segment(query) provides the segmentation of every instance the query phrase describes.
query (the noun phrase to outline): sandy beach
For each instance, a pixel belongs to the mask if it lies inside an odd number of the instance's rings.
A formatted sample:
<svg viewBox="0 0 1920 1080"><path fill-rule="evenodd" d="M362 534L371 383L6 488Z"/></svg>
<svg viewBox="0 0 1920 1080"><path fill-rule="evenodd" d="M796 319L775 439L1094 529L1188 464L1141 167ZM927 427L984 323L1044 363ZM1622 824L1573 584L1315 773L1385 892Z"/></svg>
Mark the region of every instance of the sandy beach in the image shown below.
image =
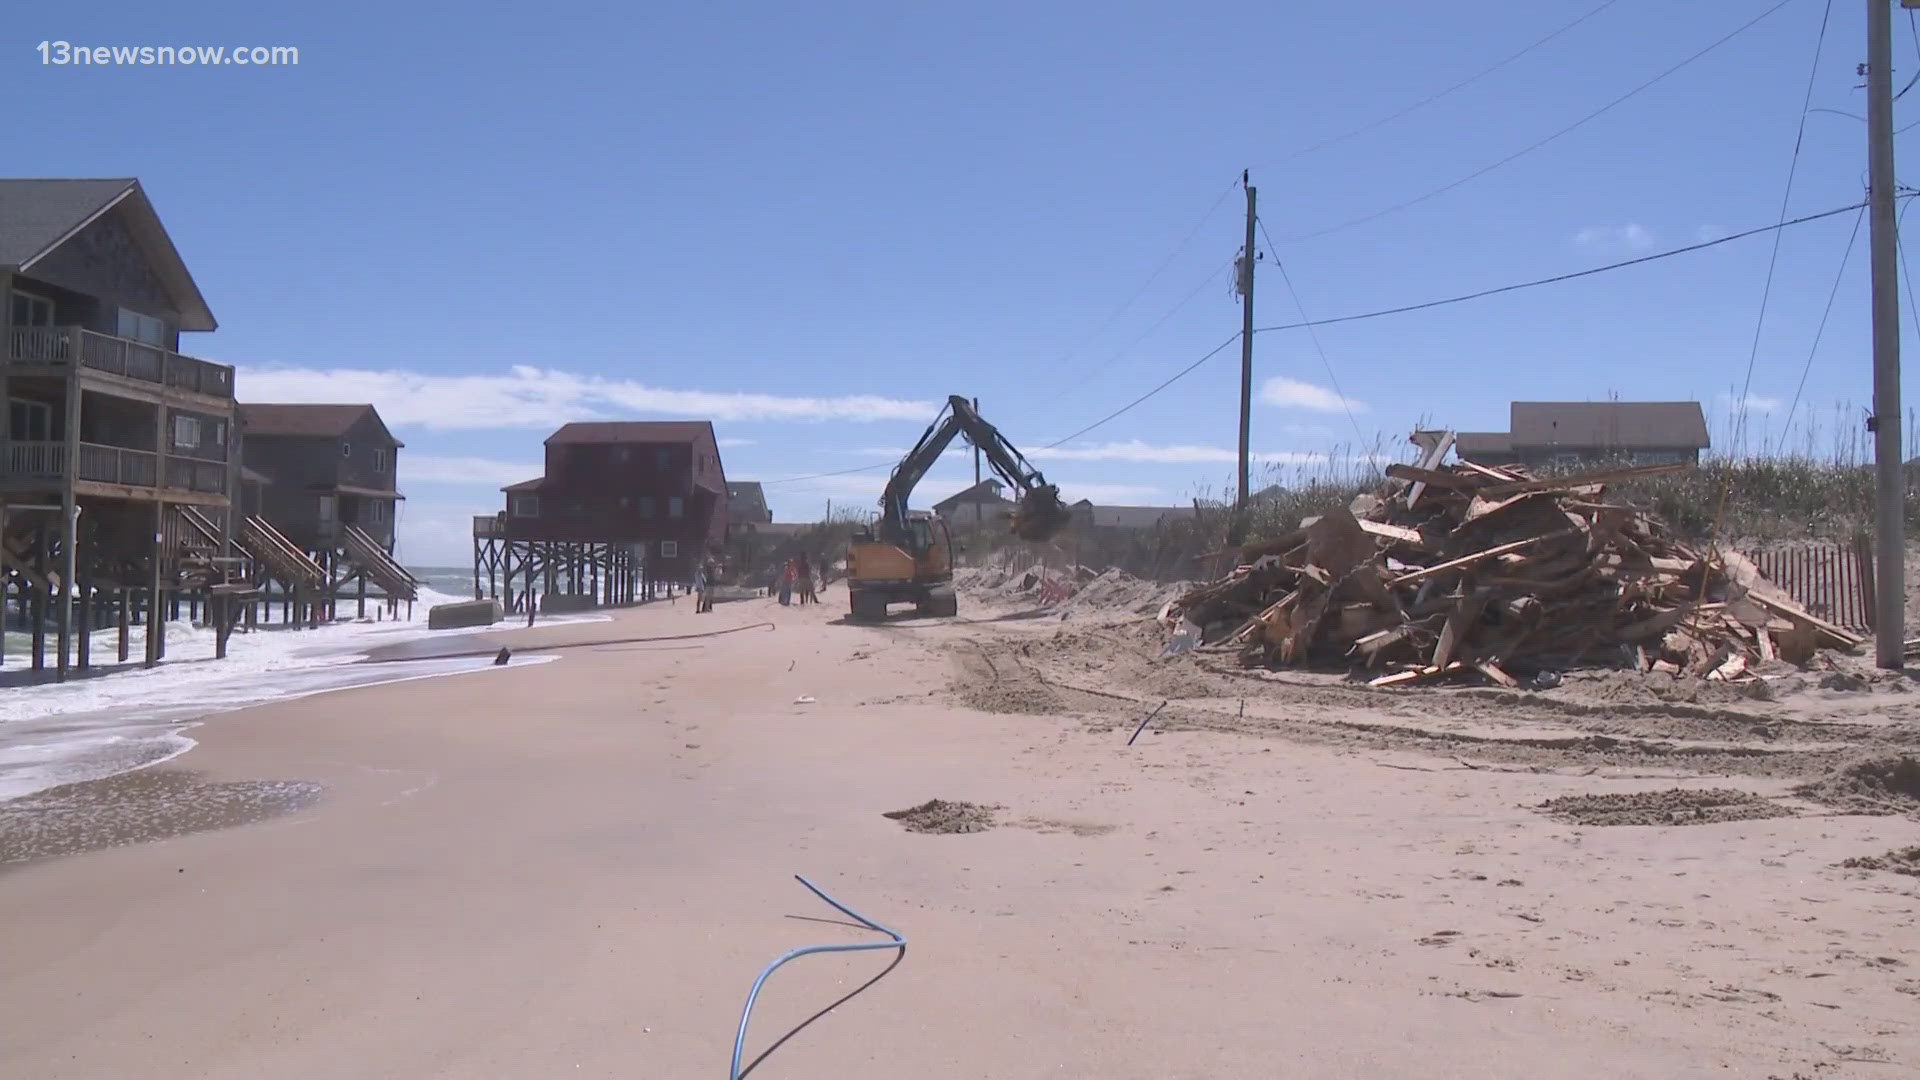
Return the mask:
<svg viewBox="0 0 1920 1080"><path fill-rule="evenodd" d="M1779 1077L1889 1077L1920 1070L1920 878L1836 864L1920 843L1912 814L1853 815L1791 793L1839 748L1912 741L1917 707L1896 694L1693 705L1575 691L1556 709L1489 694L1375 693L1212 671L1192 658L1161 666L1143 630L969 605L961 621L849 625L839 588L813 608L744 600L698 616L687 602L618 611L611 620L460 637L448 649L504 643L551 661L338 691L218 715L196 730L197 749L153 768L0 804L0 1047L9 1077L673 1077L723 1074L747 985L775 955L799 945L870 939L791 880L797 872L911 941L899 965L887 951L806 957L774 975L755 1014L747 1058L885 970L882 978L789 1038L752 1075L767 1077ZM1722 820L1655 795L1636 825L1607 825L1607 804L1549 816L1545 800L1680 789L1742 791ZM929 835L882 815L939 798L992 807L990 828ZM1131 748L1126 738L1161 701L1170 702Z"/></svg>

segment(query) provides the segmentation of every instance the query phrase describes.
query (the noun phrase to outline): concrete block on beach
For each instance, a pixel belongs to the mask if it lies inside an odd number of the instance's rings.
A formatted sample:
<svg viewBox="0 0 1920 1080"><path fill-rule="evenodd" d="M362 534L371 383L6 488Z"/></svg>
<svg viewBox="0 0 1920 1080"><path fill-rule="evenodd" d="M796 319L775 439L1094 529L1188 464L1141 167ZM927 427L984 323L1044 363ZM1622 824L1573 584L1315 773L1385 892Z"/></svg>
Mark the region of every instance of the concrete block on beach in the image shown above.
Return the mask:
<svg viewBox="0 0 1920 1080"><path fill-rule="evenodd" d="M433 630L485 626L501 621L503 614L503 607L498 600L479 600L436 605L429 610L428 627Z"/></svg>

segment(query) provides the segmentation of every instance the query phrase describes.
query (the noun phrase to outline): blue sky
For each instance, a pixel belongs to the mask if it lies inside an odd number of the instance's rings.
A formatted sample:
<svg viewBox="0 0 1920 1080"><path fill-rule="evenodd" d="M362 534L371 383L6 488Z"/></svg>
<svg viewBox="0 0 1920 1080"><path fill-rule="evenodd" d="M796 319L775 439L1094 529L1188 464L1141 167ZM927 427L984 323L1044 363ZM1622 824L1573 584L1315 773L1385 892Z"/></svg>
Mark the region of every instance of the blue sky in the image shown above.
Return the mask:
<svg viewBox="0 0 1920 1080"><path fill-rule="evenodd" d="M1249 167L1275 247L1258 278L1257 323L1295 322L1300 314L1270 259L1282 258L1309 316L1352 313L1557 274L1776 220L1824 4L1797 0L1655 86L1543 148L1416 206L1311 240L1288 239L1373 213L1456 181L1564 127L1735 29L1763 6L1621 0L1500 71L1402 118L1310 154L1297 152L1416 103L1601 5L1599 0L1372 6L1339 3L842 5L378 4L350 1L297 9L256 3L96 4L15 12L0 72L14 175L140 176L221 322L186 350L240 366L243 400L372 400L404 439L402 557L417 564L464 560L468 515L499 507L498 485L537 474L540 438L565 419L712 416L731 478L773 480L885 461L913 441L947 393L971 394L1017 446L1035 451L1116 409L1236 332L1226 269L1242 233L1239 170ZM1257 335L1254 448L1280 464L1400 439L1417 420L1465 429L1503 428L1509 399L1700 398L1721 437L1748 364L1771 242L1763 237L1565 285L1319 331L1325 359L1301 330ZM1111 423L1037 459L1070 498L1173 504L1232 480L1238 349ZM1776 444L1853 223L1850 213L1786 232L1752 378L1753 429ZM1827 447L1870 401L1864 233L1813 362L1791 444ZM1791 213L1846 206L1863 196L1864 124L1822 112L1808 118ZM297 68L42 66L42 39L85 45L294 45ZM1862 113L1863 12L1840 3L1827 30L1814 106ZM876 498L885 470L770 486L778 516L796 520ZM972 477L958 456L929 477L915 502L929 504ZM1920 68L1906 14L1896 11L1896 85Z"/></svg>

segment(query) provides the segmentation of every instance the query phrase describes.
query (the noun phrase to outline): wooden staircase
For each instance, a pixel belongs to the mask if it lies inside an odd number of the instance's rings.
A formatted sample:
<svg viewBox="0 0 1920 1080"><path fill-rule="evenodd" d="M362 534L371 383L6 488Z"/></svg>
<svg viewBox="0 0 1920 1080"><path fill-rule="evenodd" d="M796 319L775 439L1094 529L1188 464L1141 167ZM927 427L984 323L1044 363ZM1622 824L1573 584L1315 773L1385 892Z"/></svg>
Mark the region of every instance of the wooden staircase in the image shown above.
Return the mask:
<svg viewBox="0 0 1920 1080"><path fill-rule="evenodd" d="M344 523L342 530L347 555L350 562L383 590L389 599L415 601L420 583L393 559L379 543L357 526Z"/></svg>
<svg viewBox="0 0 1920 1080"><path fill-rule="evenodd" d="M226 546L222 530L194 506L175 506L164 548L172 562L171 575L179 587L185 589L211 588L232 591L232 586L245 581L242 566L246 560L243 556L224 554Z"/></svg>
<svg viewBox="0 0 1920 1080"><path fill-rule="evenodd" d="M327 584L327 574L323 567L262 517L250 516L243 520L239 543L269 574L289 590L303 590L316 597L322 594Z"/></svg>

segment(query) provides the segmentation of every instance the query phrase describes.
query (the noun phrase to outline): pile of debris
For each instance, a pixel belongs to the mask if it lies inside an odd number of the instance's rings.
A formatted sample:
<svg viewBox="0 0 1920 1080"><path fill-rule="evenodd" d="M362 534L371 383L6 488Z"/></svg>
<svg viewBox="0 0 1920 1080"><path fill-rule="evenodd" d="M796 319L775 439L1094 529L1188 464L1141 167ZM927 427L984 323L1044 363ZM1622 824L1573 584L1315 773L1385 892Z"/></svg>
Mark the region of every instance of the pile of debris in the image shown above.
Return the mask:
<svg viewBox="0 0 1920 1080"><path fill-rule="evenodd" d="M1430 462L1425 467L1389 466L1387 487L1279 538L1243 548L1237 568L1225 578L1189 591L1161 611L1179 646L1222 644L1240 649L1244 663L1272 666L1343 666L1380 671L1372 685L1397 685L1451 677L1478 678L1502 686L1581 666L1619 666L1717 680L1751 679L1749 668L1776 658L1803 664L1820 648L1855 649L1863 639L1810 613L1766 579L1737 551L1698 551L1670 536L1660 521L1630 505L1606 499L1606 484L1688 467L1660 465L1543 479L1516 468Z"/></svg>

